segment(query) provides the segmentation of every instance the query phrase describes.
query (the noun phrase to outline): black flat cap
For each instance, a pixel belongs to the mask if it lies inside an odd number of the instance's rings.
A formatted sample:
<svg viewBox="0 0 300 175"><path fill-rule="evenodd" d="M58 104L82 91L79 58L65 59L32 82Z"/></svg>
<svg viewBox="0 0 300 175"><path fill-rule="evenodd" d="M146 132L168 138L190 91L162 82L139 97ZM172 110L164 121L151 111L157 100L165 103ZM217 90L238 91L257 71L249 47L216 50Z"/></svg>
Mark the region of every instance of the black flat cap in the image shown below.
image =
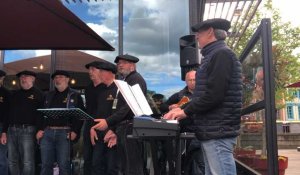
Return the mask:
<svg viewBox="0 0 300 175"><path fill-rule="evenodd" d="M0 77L6 76L6 72L5 72L2 70L0 70Z"/></svg>
<svg viewBox="0 0 300 175"><path fill-rule="evenodd" d="M120 59L135 63L136 63L140 60L136 57L131 55L125 54L126 55L121 55L117 56L115 60L114 59L115 64L116 62L117 64Z"/></svg>
<svg viewBox="0 0 300 175"><path fill-rule="evenodd" d="M89 69L89 67L94 67L98 69L100 69L100 65L104 62L96 61L92 61L94 62L91 62L85 65L86 68Z"/></svg>
<svg viewBox="0 0 300 175"><path fill-rule="evenodd" d="M164 98L164 95L160 94L156 94L152 95L152 98L156 100L160 100Z"/></svg>
<svg viewBox="0 0 300 175"><path fill-rule="evenodd" d="M51 76L52 79L54 79L56 75L61 75L65 76L69 78L70 76L69 72L62 70L56 70Z"/></svg>
<svg viewBox="0 0 300 175"><path fill-rule="evenodd" d="M209 19L201 22L191 27L191 28L193 32L197 32L201 30L205 30L211 27L215 29L220 29L226 31L228 31L231 26L231 25L230 21L226 20L227 19L216 18L214 19Z"/></svg>
<svg viewBox="0 0 300 175"><path fill-rule="evenodd" d="M110 71L115 74L117 73L117 69L116 65L109 62L103 62L99 65L99 69L101 69L105 70Z"/></svg>
<svg viewBox="0 0 300 175"><path fill-rule="evenodd" d="M29 75L35 77L36 77L36 73L31 71L25 70L23 71L22 71L16 74L17 77L20 77L22 75Z"/></svg>

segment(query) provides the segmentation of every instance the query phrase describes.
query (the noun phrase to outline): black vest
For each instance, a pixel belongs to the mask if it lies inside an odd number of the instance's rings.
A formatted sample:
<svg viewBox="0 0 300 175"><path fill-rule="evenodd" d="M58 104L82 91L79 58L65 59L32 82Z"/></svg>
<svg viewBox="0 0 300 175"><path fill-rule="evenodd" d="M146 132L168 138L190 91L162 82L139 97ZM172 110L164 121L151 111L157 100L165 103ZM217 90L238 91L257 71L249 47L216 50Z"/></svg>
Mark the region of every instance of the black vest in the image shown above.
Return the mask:
<svg viewBox="0 0 300 175"><path fill-rule="evenodd" d="M66 108L74 108L78 106L78 101L77 96L81 96L80 95L78 91L69 87L68 88L68 92L67 97ZM44 104L44 108L50 108L50 104L56 92L55 90L51 91L46 95L46 98Z"/></svg>
<svg viewBox="0 0 300 175"><path fill-rule="evenodd" d="M196 75L196 84L194 92L194 97L201 97L207 88L207 69L213 55L217 53L218 51L223 50L230 55L233 63L233 67L228 88L225 93L224 101L222 103L211 110L201 113L197 113L190 117L194 120L190 128L195 132L198 139L203 140L215 139L222 138L233 137L239 135L240 123L240 116L242 104L242 87L241 64L231 49L226 45L224 41L217 41L213 43L202 49L202 54L205 58L202 58L200 68L198 68Z"/></svg>

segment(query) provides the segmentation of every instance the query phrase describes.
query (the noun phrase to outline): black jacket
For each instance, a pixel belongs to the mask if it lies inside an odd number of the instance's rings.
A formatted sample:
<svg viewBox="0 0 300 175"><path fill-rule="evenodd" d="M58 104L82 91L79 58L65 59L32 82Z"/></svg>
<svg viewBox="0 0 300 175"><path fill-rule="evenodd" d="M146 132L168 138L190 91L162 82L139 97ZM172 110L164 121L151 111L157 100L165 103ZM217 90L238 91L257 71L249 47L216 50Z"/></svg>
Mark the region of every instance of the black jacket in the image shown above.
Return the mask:
<svg viewBox="0 0 300 175"><path fill-rule="evenodd" d="M189 128L195 132L198 139L204 140L233 137L239 135L240 123L240 115L242 104L242 87L241 64L234 53L227 47L224 41L216 41L204 47L201 51L204 57L201 62L200 68L197 70L196 77L196 84L192 101L184 107L184 112L191 118L193 122Z"/></svg>

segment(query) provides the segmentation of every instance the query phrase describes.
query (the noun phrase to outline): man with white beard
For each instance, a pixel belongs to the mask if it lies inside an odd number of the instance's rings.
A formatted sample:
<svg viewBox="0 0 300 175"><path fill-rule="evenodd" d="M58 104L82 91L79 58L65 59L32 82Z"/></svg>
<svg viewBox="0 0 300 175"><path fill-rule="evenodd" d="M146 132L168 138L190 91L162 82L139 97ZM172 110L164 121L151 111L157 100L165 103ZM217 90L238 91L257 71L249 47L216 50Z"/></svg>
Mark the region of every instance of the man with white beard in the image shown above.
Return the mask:
<svg viewBox="0 0 300 175"><path fill-rule="evenodd" d="M74 117L67 118L62 116L58 116L57 119L51 118L40 118L38 125L38 131L36 135L36 139L40 142L41 155L42 167L41 171L41 175L53 175L53 164L57 162L59 169L59 175L70 175L71 173L70 151L71 147L70 143L79 137L82 125L82 121L78 118ZM73 89L69 87L70 76L68 72L62 70L58 70L53 73L51 77L53 80L56 89L47 93L44 105L45 108L84 108L83 101L81 95Z"/></svg>
<svg viewBox="0 0 300 175"><path fill-rule="evenodd" d="M4 124L1 140L2 145L7 143L8 149L8 156L9 174L12 175L31 175L35 174L35 141L34 136L36 132L36 124L37 120L40 116L36 109L41 108L43 103L44 96L42 92L34 86L36 76L35 72L24 70L15 75L19 78L21 88L13 93L9 101L10 106L8 120Z"/></svg>

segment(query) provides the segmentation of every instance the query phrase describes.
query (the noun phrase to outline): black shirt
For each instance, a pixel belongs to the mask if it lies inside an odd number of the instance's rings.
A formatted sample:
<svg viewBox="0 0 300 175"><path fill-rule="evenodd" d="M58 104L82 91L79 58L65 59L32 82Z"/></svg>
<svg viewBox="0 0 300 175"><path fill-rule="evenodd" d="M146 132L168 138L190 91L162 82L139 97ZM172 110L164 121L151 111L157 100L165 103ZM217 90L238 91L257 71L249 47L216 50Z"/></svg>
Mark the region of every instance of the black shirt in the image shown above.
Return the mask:
<svg viewBox="0 0 300 175"><path fill-rule="evenodd" d="M10 105L9 112L9 118L7 123L6 121L4 128L3 127L4 132L7 132L7 129L9 125L14 124L21 124L36 125L37 119L42 116L41 115L37 110L38 108L42 108L44 99L44 95L43 92L38 89L34 87L31 88L27 90L22 89L15 91L12 95L9 105Z"/></svg>
<svg viewBox="0 0 300 175"><path fill-rule="evenodd" d="M2 86L0 88L0 123L3 124L5 120L6 121L8 117L9 107L9 103L8 99L9 100L11 95L9 90L8 90Z"/></svg>
<svg viewBox="0 0 300 175"><path fill-rule="evenodd" d="M99 98L98 98L100 93L102 92L105 87L106 86L102 83L101 83L96 86L92 85L94 84L92 83L86 87L85 92L86 108L86 112L90 115L95 118L97 118L98 114L98 107L102 105L99 102Z"/></svg>
<svg viewBox="0 0 300 175"><path fill-rule="evenodd" d="M187 85L185 88L178 92L177 92L168 98L168 100L162 104L161 104L160 108L161 112L168 112L169 110L169 106L173 104L177 104L184 96L189 97L187 98L191 99L193 94L189 91Z"/></svg>
<svg viewBox="0 0 300 175"><path fill-rule="evenodd" d="M112 106L113 108L113 102L116 97L118 88L117 87L114 82L111 85L107 86L106 85L104 86L102 91L100 92L98 96L100 106L99 104L97 107L97 114L96 118L100 118L104 119L107 118L112 115L112 110L113 112Z"/></svg>
<svg viewBox="0 0 300 175"><path fill-rule="evenodd" d="M79 108L83 110L84 109L83 102L82 98L79 93L75 92L69 88L67 88L67 89L61 92L60 92L56 90L49 92L46 97L45 107L48 108L68 108L66 107L75 108ZM70 126L72 131L76 133L76 134L80 134L80 130L82 125L82 121L79 118L75 117L67 118L63 116L57 116L58 118L57 119L49 118L44 118L43 124L42 125L42 129L40 125L39 127L42 131L45 127L50 126ZM70 106L73 105L75 106Z"/></svg>

